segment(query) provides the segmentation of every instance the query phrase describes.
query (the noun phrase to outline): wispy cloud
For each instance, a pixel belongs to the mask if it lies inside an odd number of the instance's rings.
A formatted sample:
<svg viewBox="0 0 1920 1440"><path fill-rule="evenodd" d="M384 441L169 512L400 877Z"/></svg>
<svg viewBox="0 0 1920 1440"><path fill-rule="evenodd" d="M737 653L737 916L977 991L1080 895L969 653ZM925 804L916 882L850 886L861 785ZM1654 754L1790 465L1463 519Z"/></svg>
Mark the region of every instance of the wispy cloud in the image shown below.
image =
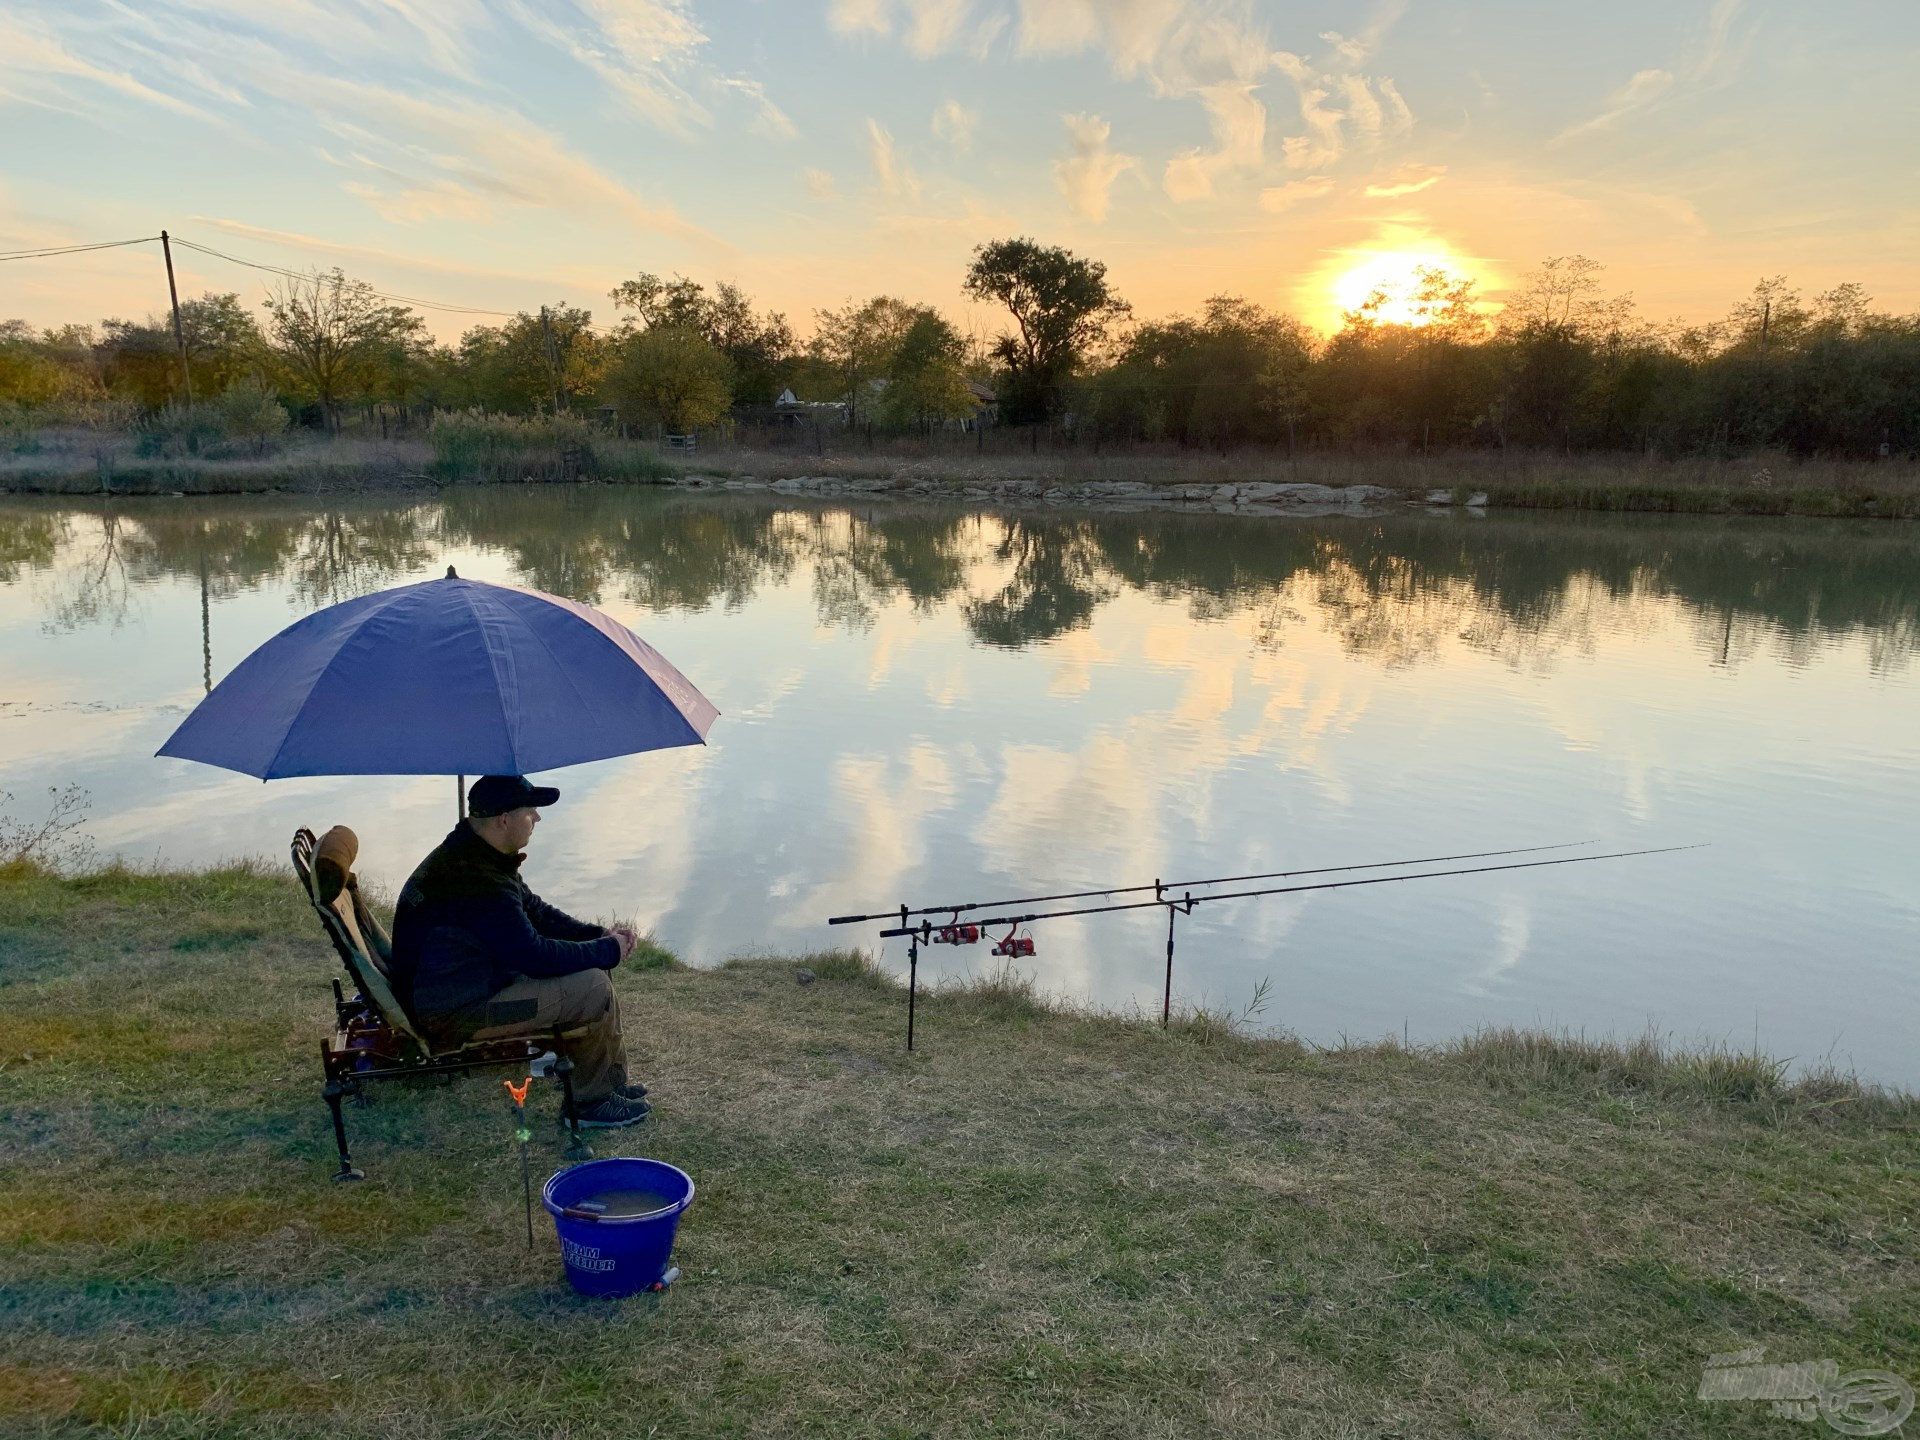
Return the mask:
<svg viewBox="0 0 1920 1440"><path fill-rule="evenodd" d="M1368 151L1411 134L1415 117L1393 79L1365 74L1354 68L1372 53L1403 6L1388 6L1379 11L1363 35L1351 39L1330 31L1325 37L1331 47L1325 64L1315 64L1299 54L1283 51L1273 54L1273 65L1295 85L1302 129L1282 140L1282 156L1290 169L1317 170L1338 162L1355 144Z"/></svg>
<svg viewBox="0 0 1920 1440"><path fill-rule="evenodd" d="M203 225L273 249L269 252L234 250L242 259L255 259L289 268L303 268L317 255L362 261L422 274L449 275L507 282L526 287L534 295L560 278L598 284L598 272L573 277L544 265L534 272L471 264L439 255L410 254L376 246L340 242L310 234L261 226L229 218L196 214L187 217L189 225Z"/></svg>
<svg viewBox="0 0 1920 1440"><path fill-rule="evenodd" d="M51 30L0 14L0 91L29 103L51 104L54 108L69 109L68 81L102 88L127 98L210 123L221 124L219 118L199 106L147 84L125 71L96 63L69 49Z"/></svg>
<svg viewBox="0 0 1920 1440"><path fill-rule="evenodd" d="M1745 0L1714 0L1708 15L1706 33L1697 59L1691 68L1691 78L1702 81L1714 79L1725 69L1730 69L1738 59L1742 48L1741 37L1736 35L1736 22Z"/></svg>
<svg viewBox="0 0 1920 1440"><path fill-rule="evenodd" d="M1326 176L1311 176L1263 189L1260 198L1261 208L1270 213L1280 213L1308 201L1325 196L1335 188L1334 179Z"/></svg>
<svg viewBox="0 0 1920 1440"><path fill-rule="evenodd" d="M750 128L766 138L783 142L798 139L798 130L791 118L771 98L762 82L743 76L716 76L713 83L720 90L743 96L756 112Z"/></svg>
<svg viewBox="0 0 1920 1440"><path fill-rule="evenodd" d="M832 198L838 193L834 177L829 172L813 167L807 167L803 172L803 178L809 193L813 198L823 200Z"/></svg>
<svg viewBox="0 0 1920 1440"><path fill-rule="evenodd" d="M651 204L522 114L474 101L423 97L368 83L312 74L282 73L274 84L281 99L307 106L322 129L350 143L367 172L351 192L389 219L478 218L504 207L526 206L615 220L655 232L709 240L667 206ZM377 164L364 157L388 156Z"/></svg>
<svg viewBox="0 0 1920 1440"><path fill-rule="evenodd" d="M866 123L869 146L869 157L876 183L882 192L891 197L917 200L922 190L917 175L900 157L890 130L875 119L869 118Z"/></svg>
<svg viewBox="0 0 1920 1440"><path fill-rule="evenodd" d="M1007 25L1007 17L995 8L980 9L973 0L831 0L828 12L830 26L840 34L886 36L896 33L914 54L926 57L957 50L982 55Z"/></svg>
<svg viewBox="0 0 1920 1440"><path fill-rule="evenodd" d="M1320 38L1327 43L1339 61L1350 67L1360 67L1377 52L1386 35L1405 12L1408 0L1388 0L1378 6L1360 31L1352 38L1333 31L1322 32Z"/></svg>
<svg viewBox="0 0 1920 1440"><path fill-rule="evenodd" d="M711 123L711 114L689 94L681 80L707 39L682 0L580 0L577 8L551 5L541 0L509 0L514 18L528 32L556 48L595 75L634 114L665 131L685 137Z"/></svg>
<svg viewBox="0 0 1920 1440"><path fill-rule="evenodd" d="M1563 131L1549 143L1557 145L1608 129L1630 114L1643 109L1655 102L1673 87L1674 75L1666 69L1650 68L1640 70L1608 97L1599 113Z"/></svg>
<svg viewBox="0 0 1920 1440"><path fill-rule="evenodd" d="M1199 94L1208 115L1215 145L1211 151L1188 150L1174 157L1167 166L1164 181L1165 192L1178 203L1212 196L1216 179L1230 171L1255 169L1264 161L1267 114L1265 106L1256 97L1253 86L1236 80L1203 87Z"/></svg>
<svg viewBox="0 0 1920 1440"><path fill-rule="evenodd" d="M1110 149L1111 125L1096 115L1081 114L1062 117L1070 139L1069 153L1052 167L1057 187L1077 214L1097 223L1105 220L1109 210L1112 187L1119 177L1137 166L1136 157Z"/></svg>
<svg viewBox="0 0 1920 1440"><path fill-rule="evenodd" d="M931 124L934 135L949 146L956 155L970 152L979 120L979 113L950 98L934 113Z"/></svg>
<svg viewBox="0 0 1920 1440"><path fill-rule="evenodd" d="M1368 198L1396 198L1422 192L1438 184L1446 174L1447 166L1414 164L1401 167L1388 181L1367 184L1363 194Z"/></svg>

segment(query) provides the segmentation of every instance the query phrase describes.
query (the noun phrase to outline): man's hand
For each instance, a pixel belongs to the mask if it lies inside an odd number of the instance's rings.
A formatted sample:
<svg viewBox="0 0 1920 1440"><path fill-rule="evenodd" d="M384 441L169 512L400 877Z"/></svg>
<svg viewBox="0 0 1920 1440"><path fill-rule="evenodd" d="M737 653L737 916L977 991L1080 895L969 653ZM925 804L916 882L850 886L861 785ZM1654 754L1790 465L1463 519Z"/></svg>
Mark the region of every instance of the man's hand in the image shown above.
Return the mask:
<svg viewBox="0 0 1920 1440"><path fill-rule="evenodd" d="M620 946L619 963L623 963L631 954L638 942L638 935L632 928L623 924L609 927L608 933L618 940Z"/></svg>

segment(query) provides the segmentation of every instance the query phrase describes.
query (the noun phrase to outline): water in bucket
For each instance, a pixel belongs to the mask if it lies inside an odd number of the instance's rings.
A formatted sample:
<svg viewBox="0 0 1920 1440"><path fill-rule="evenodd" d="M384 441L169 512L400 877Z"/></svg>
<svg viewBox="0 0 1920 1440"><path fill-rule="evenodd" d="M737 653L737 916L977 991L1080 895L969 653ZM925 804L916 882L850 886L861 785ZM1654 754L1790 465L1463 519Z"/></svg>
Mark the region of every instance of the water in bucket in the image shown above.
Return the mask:
<svg viewBox="0 0 1920 1440"><path fill-rule="evenodd" d="M542 1188L542 1203L555 1222L568 1281L582 1294L601 1296L631 1295L671 1282L670 1257L680 1218L696 1191L690 1176L665 1162L634 1158L618 1158L588 1162L553 1175Z"/></svg>

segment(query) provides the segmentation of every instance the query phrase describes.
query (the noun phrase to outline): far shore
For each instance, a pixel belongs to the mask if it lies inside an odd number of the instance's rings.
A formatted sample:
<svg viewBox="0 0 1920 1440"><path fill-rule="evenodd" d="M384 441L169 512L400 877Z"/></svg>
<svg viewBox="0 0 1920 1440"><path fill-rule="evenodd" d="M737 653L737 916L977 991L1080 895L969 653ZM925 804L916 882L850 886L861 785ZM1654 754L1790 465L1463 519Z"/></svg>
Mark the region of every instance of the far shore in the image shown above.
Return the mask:
<svg viewBox="0 0 1920 1440"><path fill-rule="evenodd" d="M983 453L898 442L821 454L807 447L661 450L631 442L609 442L608 455L554 457L536 453L471 474L439 464L426 440L319 440L257 458L137 458L109 449L0 457L0 493L112 496L409 491L472 483L606 483L656 485L695 491L762 491L827 497L950 499L996 504L1303 514L1374 513L1409 506L1838 518L1920 519L1920 465L1901 460L1871 464L1764 456L1724 459L1656 459L1627 456L1467 453L1433 455L1254 452L1099 452L1083 446Z"/></svg>

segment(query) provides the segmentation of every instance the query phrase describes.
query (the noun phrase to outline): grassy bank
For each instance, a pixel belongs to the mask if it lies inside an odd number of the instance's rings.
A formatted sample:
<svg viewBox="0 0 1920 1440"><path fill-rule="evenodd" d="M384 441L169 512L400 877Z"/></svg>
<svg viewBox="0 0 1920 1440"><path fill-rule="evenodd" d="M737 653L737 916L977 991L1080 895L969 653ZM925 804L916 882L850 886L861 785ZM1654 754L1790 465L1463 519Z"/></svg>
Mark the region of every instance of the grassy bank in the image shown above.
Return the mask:
<svg viewBox="0 0 1920 1440"><path fill-rule="evenodd" d="M964 489L1011 484L1072 485L1127 482L1205 487L1259 481L1382 486L1415 503L1442 489L1459 504L1481 494L1496 508L1869 518L1920 518L1920 467L1904 461L1873 464L1763 457L1722 460L1645 460L1529 454L1347 455L1247 451L1224 454L1145 448L1118 453L1079 447L987 451L882 440L876 449L711 448L689 454L616 438L570 416L559 421L454 415L438 421L430 435L391 439L297 437L272 454L221 458L189 455L143 456L133 435L62 432L18 453L0 453L0 490L62 494L216 494L403 489L446 484L538 482L652 483L688 475L718 480L820 477Z"/></svg>
<svg viewBox="0 0 1920 1440"><path fill-rule="evenodd" d="M10 450L0 443L0 488L33 493L142 495L389 490L453 484L596 481L615 483L655 482L674 474L650 444L622 440L577 417L523 419L449 412L422 432L389 438L303 434L253 453L232 453L230 446L190 454L174 444L155 454L151 435L73 429L38 432Z"/></svg>
<svg viewBox="0 0 1920 1440"><path fill-rule="evenodd" d="M969 487L1024 483L1072 485L1133 482L1202 488L1250 482L1384 486L1412 503L1444 490L1456 504L1483 494L1494 508L1873 518L1920 518L1920 467L1903 461L1876 465L1767 456L1724 460L1636 460L1630 457L1535 454L1350 455L1244 451L1221 454L1177 450L1098 453L1086 448L979 454L901 445L818 455L802 450L717 449L673 461L683 473L721 480L750 477L760 480L813 476Z"/></svg>
<svg viewBox="0 0 1920 1440"><path fill-rule="evenodd" d="M649 1125L601 1147L672 1159L701 1185L679 1246L686 1277L668 1296L589 1304L568 1294L548 1231L529 1256L497 1075L385 1092L351 1117L366 1183L334 1186L315 1056L332 960L279 868L61 878L20 865L0 873L5 1136L0 1427L11 1433L646 1436L1751 1435L1772 1424L1763 1404L1694 1399L1706 1354L1765 1344L1771 1357L1920 1374L1920 1242L1913 1229L1920 1150L1913 1103L1832 1080L1789 1084L1767 1063L1491 1034L1436 1053L1247 1040L1220 1016L1190 1016L1173 1032L1041 1007L1020 985L984 984L929 1000L919 1055L900 1050L901 995L851 957L815 957L811 986L779 961L619 974L631 1041L659 1104ZM557 1163L557 1140L540 1125L537 1162Z"/></svg>

